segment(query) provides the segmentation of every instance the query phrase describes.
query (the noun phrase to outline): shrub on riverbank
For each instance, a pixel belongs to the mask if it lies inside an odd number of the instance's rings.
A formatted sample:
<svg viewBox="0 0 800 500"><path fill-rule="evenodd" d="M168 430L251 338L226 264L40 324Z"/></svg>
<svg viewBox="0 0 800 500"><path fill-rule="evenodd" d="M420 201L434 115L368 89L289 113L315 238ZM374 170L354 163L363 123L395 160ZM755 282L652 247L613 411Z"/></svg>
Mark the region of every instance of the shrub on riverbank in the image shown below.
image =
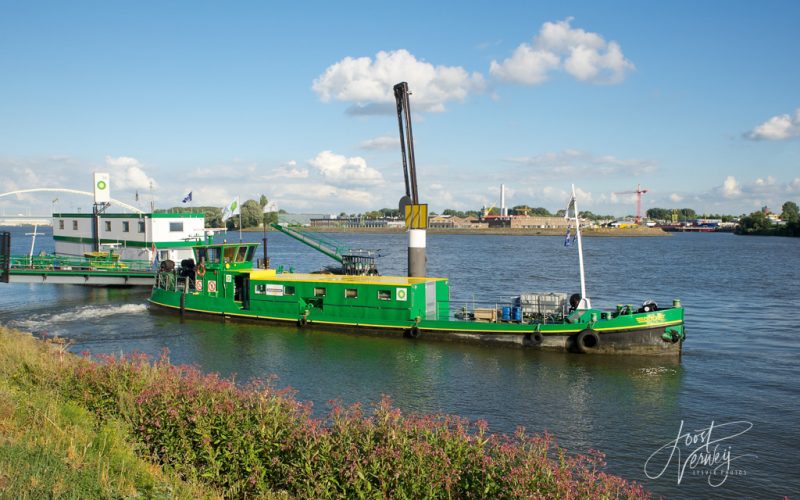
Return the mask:
<svg viewBox="0 0 800 500"><path fill-rule="evenodd" d="M148 455L190 480L199 480L232 496L270 495L276 492L302 497L378 496L419 497L493 497L610 498L647 496L641 487L601 471L602 457L599 453L588 456L573 456L556 446L550 436L529 436L521 430L512 436L489 434L484 422L471 423L455 416L404 415L384 399L367 414L358 405L347 407L334 404L325 419L312 418L310 405L299 403L288 390L278 390L266 383L252 383L242 388L229 380L202 373L193 367L171 365L164 355L153 363L140 354L122 358L106 357L99 362L78 358L47 374L62 393L92 411L102 422L119 419L127 423L136 439L145 447Z"/></svg>
<svg viewBox="0 0 800 500"><path fill-rule="evenodd" d="M136 496L190 498L217 496L211 489L183 482L174 474L164 473L159 466L138 456L127 425L118 418L106 418L101 422L84 406L63 396L54 382L56 374L77 359L25 335L14 333L0 327L0 498L48 498L59 497L82 498L107 498Z"/></svg>

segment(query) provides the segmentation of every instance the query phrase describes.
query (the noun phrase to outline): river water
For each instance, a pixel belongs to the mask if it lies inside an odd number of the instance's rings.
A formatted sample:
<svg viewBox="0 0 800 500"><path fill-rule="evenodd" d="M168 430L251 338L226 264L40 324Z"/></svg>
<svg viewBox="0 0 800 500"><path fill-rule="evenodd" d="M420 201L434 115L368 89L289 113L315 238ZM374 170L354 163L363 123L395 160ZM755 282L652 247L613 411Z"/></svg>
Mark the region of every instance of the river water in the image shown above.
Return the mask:
<svg viewBox="0 0 800 500"><path fill-rule="evenodd" d="M661 238L584 238L588 294L596 307L613 308L617 303L638 304L648 298L665 305L679 297L686 308L687 339L681 360L587 356L441 342L323 332L264 324L242 323L195 317L183 321L173 313L148 309L148 290L57 285L0 284L0 323L27 331L70 338L73 352L110 353L140 351L157 356L166 347L173 362L192 364L243 380L276 376L278 386L292 386L300 399L313 401L317 411L325 412L329 400L370 403L388 394L403 411L440 412L487 420L492 431L512 433L519 425L534 433L551 432L571 452L599 449L607 455L608 471L639 482L655 494L683 498L775 497L800 495L800 368L800 319L800 239L736 236L729 234L678 234ZM441 235L428 235L428 275L450 277L452 301L501 303L522 292L579 291L577 252L555 237ZM353 248L380 249L379 268L382 274L405 274L406 235L336 234L335 239ZM283 235L270 232L269 247L272 265L310 272L330 263L327 258ZM12 231L12 248L15 255L29 252L28 228L0 228ZM52 237L38 238L36 249L52 250ZM245 240L260 241L261 233L244 234Z"/></svg>

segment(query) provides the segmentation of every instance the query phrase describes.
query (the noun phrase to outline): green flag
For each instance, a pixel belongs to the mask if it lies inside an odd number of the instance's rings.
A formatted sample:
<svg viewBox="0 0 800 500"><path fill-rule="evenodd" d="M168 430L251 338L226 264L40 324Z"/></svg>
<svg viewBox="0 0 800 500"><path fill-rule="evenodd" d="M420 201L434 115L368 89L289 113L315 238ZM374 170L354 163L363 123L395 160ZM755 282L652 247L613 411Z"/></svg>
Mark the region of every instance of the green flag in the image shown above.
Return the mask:
<svg viewBox="0 0 800 500"><path fill-rule="evenodd" d="M223 213L222 220L225 221L231 217L240 213L239 198L238 195L229 205L224 208Z"/></svg>

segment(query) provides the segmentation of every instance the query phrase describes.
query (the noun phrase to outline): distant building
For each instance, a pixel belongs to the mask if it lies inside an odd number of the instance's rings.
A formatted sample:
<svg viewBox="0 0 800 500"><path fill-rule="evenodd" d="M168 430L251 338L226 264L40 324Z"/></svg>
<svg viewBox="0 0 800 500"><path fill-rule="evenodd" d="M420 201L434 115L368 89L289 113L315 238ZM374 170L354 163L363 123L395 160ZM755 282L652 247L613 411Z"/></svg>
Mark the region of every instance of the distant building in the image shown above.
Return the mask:
<svg viewBox="0 0 800 500"><path fill-rule="evenodd" d="M335 218L335 215L322 214L302 213L297 214L289 213L278 213L278 221L280 224L284 224L304 226L311 226L311 219L330 218Z"/></svg>
<svg viewBox="0 0 800 500"><path fill-rule="evenodd" d="M489 228L515 228L524 229L565 228L570 225L570 221L561 217L549 216L507 216L505 217L491 217L485 219Z"/></svg>
<svg viewBox="0 0 800 500"><path fill-rule="evenodd" d="M314 218L310 219L310 227L347 228L356 228L354 227L367 228L397 227L397 223L404 227L404 221L396 219L384 218L373 219L362 217L341 217L337 218Z"/></svg>

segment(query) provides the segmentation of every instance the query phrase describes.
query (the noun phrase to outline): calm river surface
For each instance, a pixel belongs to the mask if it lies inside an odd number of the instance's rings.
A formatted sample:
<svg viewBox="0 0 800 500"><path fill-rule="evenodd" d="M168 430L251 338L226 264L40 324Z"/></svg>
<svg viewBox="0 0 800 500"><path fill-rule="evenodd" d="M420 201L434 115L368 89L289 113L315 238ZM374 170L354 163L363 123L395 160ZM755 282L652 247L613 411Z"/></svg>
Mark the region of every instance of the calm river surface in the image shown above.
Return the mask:
<svg viewBox="0 0 800 500"><path fill-rule="evenodd" d="M686 308L687 338L681 362L648 358L597 357L406 339L319 332L286 327L192 318L182 322L176 315L147 308L148 290L54 285L0 285L0 321L3 325L72 339L74 352L106 353L140 351L157 356L166 347L173 362L197 364L204 370L236 375L238 380L277 375L277 386L292 386L301 400L312 400L318 412L325 412L328 400L371 403L388 394L403 411L454 413L472 419L486 419L494 432L513 432L518 425L537 433L549 431L571 452L599 449L607 454L608 471L642 483L652 492L667 497L772 497L800 495L800 315L800 239L736 236L729 234L678 234L662 238L586 238L585 245L588 291L596 307L612 308L618 303L637 304L648 298L666 306L679 297ZM579 291L576 249L566 249L559 237L433 235L428 235L428 275L450 277L452 301L504 301L522 292ZM406 235L335 234L334 238L355 248L381 249L381 274L405 274ZM310 272L330 263L325 257L280 234L270 233L269 247L273 264ZM12 253L25 254L30 249L29 228L4 228L13 232ZM708 440L719 454L705 463L692 463L692 453ZM37 249L53 250L51 237L37 239ZM245 240L260 241L261 233L245 234ZM710 435L699 431L713 425Z"/></svg>

